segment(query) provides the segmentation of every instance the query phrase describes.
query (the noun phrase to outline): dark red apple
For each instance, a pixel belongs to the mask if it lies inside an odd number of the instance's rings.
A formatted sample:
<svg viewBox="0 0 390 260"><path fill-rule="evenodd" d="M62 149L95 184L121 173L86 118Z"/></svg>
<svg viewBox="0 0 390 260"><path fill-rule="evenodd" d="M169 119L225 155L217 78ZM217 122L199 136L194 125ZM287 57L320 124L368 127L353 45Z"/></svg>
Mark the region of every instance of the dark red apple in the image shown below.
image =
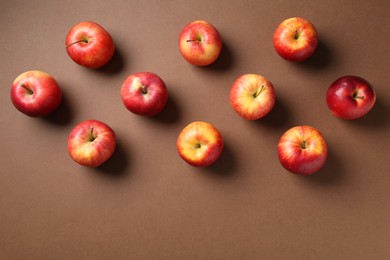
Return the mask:
<svg viewBox="0 0 390 260"><path fill-rule="evenodd" d="M376 100L376 94L373 87L368 81L363 78L356 76L343 76L338 79L331 84L327 90L326 99L327 104L331 112L338 117L349 120L357 119L365 115L372 109L375 104Z"/></svg>

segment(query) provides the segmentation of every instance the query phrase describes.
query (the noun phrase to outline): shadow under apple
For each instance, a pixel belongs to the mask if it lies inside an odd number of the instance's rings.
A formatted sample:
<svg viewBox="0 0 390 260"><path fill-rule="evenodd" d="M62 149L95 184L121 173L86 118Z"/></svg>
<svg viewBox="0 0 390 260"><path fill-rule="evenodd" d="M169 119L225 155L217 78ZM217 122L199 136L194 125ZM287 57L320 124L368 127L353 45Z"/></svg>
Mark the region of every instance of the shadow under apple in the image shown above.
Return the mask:
<svg viewBox="0 0 390 260"><path fill-rule="evenodd" d="M127 175L128 171L129 161L128 156L128 152L123 146L121 142L117 138L116 147L114 153L108 160L101 165L97 167L92 169L97 172L113 178L122 177L126 175Z"/></svg>
<svg viewBox="0 0 390 260"><path fill-rule="evenodd" d="M288 108L285 104L282 98L278 97L277 98L275 104L273 108L267 115L262 118L255 120L255 122L263 126L271 128L283 129L288 127L291 123L292 116Z"/></svg>
<svg viewBox="0 0 390 260"><path fill-rule="evenodd" d="M349 120L339 119L346 121L347 124L351 124L357 127L364 127L374 129L382 128L388 126L390 122L389 119L389 109L386 105L378 96L375 104L371 111L370 110L367 114L360 118L353 120Z"/></svg>
<svg viewBox="0 0 390 260"><path fill-rule="evenodd" d="M62 85L60 85L62 92L62 99L61 103L57 109L55 110L49 115L43 118L44 121L54 125L58 125L63 126L67 125L71 123L73 119L73 115L72 106L70 103L66 93L65 89Z"/></svg>
<svg viewBox="0 0 390 260"><path fill-rule="evenodd" d="M109 62L102 67L97 69L96 70L96 71L108 74L115 74L119 73L124 70L126 63L125 65L125 60L124 60L122 51L121 51L120 47L116 46L115 52L114 52L113 56Z"/></svg>
<svg viewBox="0 0 390 260"><path fill-rule="evenodd" d="M301 67L305 69L323 69L327 67L332 66L332 62L333 64L335 58L331 50L324 40L320 39L319 40L316 51L313 54L313 55L306 60L301 62L297 62L296 64Z"/></svg>
<svg viewBox="0 0 390 260"><path fill-rule="evenodd" d="M173 93L169 93L169 95L165 108L158 114L150 118L153 120L163 123L171 124L177 122L181 117L180 108Z"/></svg>
<svg viewBox="0 0 390 260"><path fill-rule="evenodd" d="M221 52L217 60L213 63L207 66L201 67L201 68L213 71L225 71L229 69L234 65L235 61L234 56L231 49L227 43L223 41Z"/></svg>
<svg viewBox="0 0 390 260"><path fill-rule="evenodd" d="M323 167L317 172L311 175L305 176L297 176L302 177L303 181L317 184L322 185L341 185L341 183L345 178L345 170L343 166L341 158L335 152L335 150L328 145L328 156L326 161Z"/></svg>
<svg viewBox="0 0 390 260"><path fill-rule="evenodd" d="M201 168L201 170L205 172L206 175L211 175L212 177L223 178L231 177L237 173L238 163L234 156L233 151L229 145L225 142L223 150L218 160L213 164L207 167Z"/></svg>

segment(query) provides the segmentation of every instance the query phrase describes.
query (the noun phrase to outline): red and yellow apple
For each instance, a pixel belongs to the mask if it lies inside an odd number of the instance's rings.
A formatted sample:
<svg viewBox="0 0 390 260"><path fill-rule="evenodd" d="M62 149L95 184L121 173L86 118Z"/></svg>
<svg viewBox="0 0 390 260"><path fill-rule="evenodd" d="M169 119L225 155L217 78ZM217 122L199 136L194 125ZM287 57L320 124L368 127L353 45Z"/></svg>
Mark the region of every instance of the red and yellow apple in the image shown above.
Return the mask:
<svg viewBox="0 0 390 260"><path fill-rule="evenodd" d="M328 152L328 148L325 140L323 136L316 128L309 126L298 126L291 128L284 133L280 139L278 145L278 154L281 165L290 172L302 175L310 175L320 170L326 162Z"/></svg>
<svg viewBox="0 0 390 260"><path fill-rule="evenodd" d="M130 75L126 78L122 84L121 91L121 96L123 103L127 109L133 113L138 115L149 116L153 116L159 114L164 108L167 102L168 98L168 91L166 86L164 82L160 77L153 73L149 72L142 72Z"/></svg>
<svg viewBox="0 0 390 260"><path fill-rule="evenodd" d="M203 20L198 20L190 23L184 27L180 34L179 39L179 49L182 56L190 63L197 66L206 66L211 64L216 61L221 51L222 47L222 41L220 35L218 31L214 26L207 22Z"/></svg>
<svg viewBox="0 0 390 260"><path fill-rule="evenodd" d="M298 17L295 17L284 20L282 23L281 22L274 32L273 39L274 48L279 55L286 60L299 62L308 59L315 51L317 47L318 43L318 34L316 29L312 23L304 18Z"/></svg>
<svg viewBox="0 0 390 260"><path fill-rule="evenodd" d="M54 111L60 104L62 100L62 92L57 82L54 77L45 72L36 70L27 71L19 75L14 81L12 85L10 94L11 100L15 107L21 112L31 117L43 117L48 115Z"/></svg>
<svg viewBox="0 0 390 260"><path fill-rule="evenodd" d="M365 115L372 109L375 104L376 100L376 94L373 87L368 81L363 78L356 76L344 76L339 78L330 85L327 91L326 97L326 101L329 108L332 113L336 116L344 119L351 120L359 118Z"/></svg>
<svg viewBox="0 0 390 260"><path fill-rule="evenodd" d="M233 108L239 115L246 119L251 120L256 120L262 118L270 112L274 106L276 97L274 88L271 82L266 78L260 75L256 74L244 74L237 78L234 82L230 91L230 101Z"/></svg>
<svg viewBox="0 0 390 260"><path fill-rule="evenodd" d="M114 153L116 145L116 137L114 131L105 123L95 120L86 120L75 126L68 136L68 150L69 154L73 160L81 165L89 167L98 167L110 158Z"/></svg>
<svg viewBox="0 0 390 260"><path fill-rule="evenodd" d="M70 58L77 64L90 68L98 68L103 66L109 62L114 54L115 48L112 38L108 32L100 25L91 21L84 21L73 26L68 33L66 39L66 50Z"/></svg>
<svg viewBox="0 0 390 260"><path fill-rule="evenodd" d="M214 126L209 123L200 121L196 121L187 125L180 133L177 140L177 146L178 152L181 158L189 164L196 167L205 167L210 165L214 163L220 156L222 152L224 146L224 142L222 136L218 130Z"/></svg>

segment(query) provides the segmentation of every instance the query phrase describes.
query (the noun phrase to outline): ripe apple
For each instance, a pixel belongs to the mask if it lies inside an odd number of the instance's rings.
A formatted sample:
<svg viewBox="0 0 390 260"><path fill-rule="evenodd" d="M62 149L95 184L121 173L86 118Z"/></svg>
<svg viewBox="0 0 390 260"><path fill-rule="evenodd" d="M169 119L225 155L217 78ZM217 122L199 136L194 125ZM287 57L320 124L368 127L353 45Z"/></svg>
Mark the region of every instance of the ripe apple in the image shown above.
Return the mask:
<svg viewBox="0 0 390 260"><path fill-rule="evenodd" d="M300 17L295 17L284 20L277 28L274 32L273 39L274 48L281 57L287 60L296 62L303 61L309 58L315 51L317 47L318 43L318 35L316 29L312 23L305 19Z"/></svg>
<svg viewBox="0 0 390 260"><path fill-rule="evenodd" d="M122 84L121 91L121 95L123 103L128 110L136 114L146 116L152 116L156 115L161 112L164 108L167 102L168 98L168 92L166 86L164 82L160 77L153 73L149 72L142 72L130 75L126 78Z"/></svg>
<svg viewBox="0 0 390 260"><path fill-rule="evenodd" d="M114 43L110 35L103 27L96 23L91 21L84 21L86 22L81 22L73 26L68 33L66 39L66 50L71 59L78 64L90 68L99 68L106 64L113 56L115 49Z"/></svg>
<svg viewBox="0 0 390 260"><path fill-rule="evenodd" d="M178 152L181 158L189 164L196 167L205 167L210 165L214 163L219 157L223 149L224 144L222 136L218 130L214 126L209 123L200 121L195 121L186 126L180 133L177 140L177 146Z"/></svg>
<svg viewBox="0 0 390 260"><path fill-rule="evenodd" d="M69 154L73 160L81 165L91 167L97 167L102 164L111 157L115 150L116 144L116 139L114 131L105 123L95 120L86 120L75 126L68 136L68 150Z"/></svg>
<svg viewBox="0 0 390 260"><path fill-rule="evenodd" d="M62 92L56 80L52 76L45 72L36 70L30 70L32 71L27 71L19 75L14 81L11 88L11 100L15 107L21 112L31 117L43 117L48 115L54 111L60 104L62 100Z"/></svg>
<svg viewBox="0 0 390 260"><path fill-rule="evenodd" d="M366 80L360 77L356 76L344 76L339 78L330 85L327 91L326 97L326 101L329 108L332 113L336 116L344 119L351 120L359 118L365 115L372 109L375 104L376 100L376 95L374 90L371 84Z"/></svg>
<svg viewBox="0 0 390 260"><path fill-rule="evenodd" d="M278 154L280 162L284 168L291 172L296 174L307 175L313 174L322 168L326 161L328 150L326 142L321 133L316 129L310 126L296 126L286 131L279 140L278 147Z"/></svg>
<svg viewBox="0 0 390 260"><path fill-rule="evenodd" d="M206 66L212 64L218 57L221 51L222 47L222 41L220 35L218 31L214 26L207 22L202 20L198 20L190 23L184 27L180 34L179 39L179 49L182 56L190 63L197 66Z"/></svg>
<svg viewBox="0 0 390 260"><path fill-rule="evenodd" d="M231 89L230 94L230 101L233 108L239 115L246 119L251 120L256 120L262 118L270 112L274 106L276 97L274 88L272 84L269 80L262 76L257 74L244 74L237 78L234 82Z"/></svg>

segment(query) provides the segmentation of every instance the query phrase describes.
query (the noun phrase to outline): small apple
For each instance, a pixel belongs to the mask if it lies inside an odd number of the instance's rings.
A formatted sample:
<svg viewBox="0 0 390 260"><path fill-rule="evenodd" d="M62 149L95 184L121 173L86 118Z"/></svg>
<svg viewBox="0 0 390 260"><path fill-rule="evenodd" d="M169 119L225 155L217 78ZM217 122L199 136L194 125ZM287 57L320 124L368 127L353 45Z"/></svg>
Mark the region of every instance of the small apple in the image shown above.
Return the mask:
<svg viewBox="0 0 390 260"><path fill-rule="evenodd" d="M344 119L351 120L359 118L365 115L372 109L375 104L376 100L376 94L371 84L366 80L360 77L356 76L344 76L339 78L330 85L327 91L326 97L326 101L329 108L332 113L336 116Z"/></svg>
<svg viewBox="0 0 390 260"><path fill-rule="evenodd" d="M75 126L68 136L68 150L69 154L73 160L81 165L89 167L97 167L102 164L112 156L115 150L116 144L116 139L114 131L105 123L95 120L86 120Z"/></svg>
<svg viewBox="0 0 390 260"><path fill-rule="evenodd" d="M180 34L179 39L179 48L180 52L185 59L191 64L198 66L206 66L211 64L216 61L221 51L222 47L222 41L220 35L218 31L214 26L207 22L202 20L198 20L190 23L184 27Z"/></svg>
<svg viewBox="0 0 390 260"><path fill-rule="evenodd" d="M307 20L303 18L299 17L295 17L284 20L277 28L274 32L273 39L274 48L281 57L287 60L296 62L303 61L309 58L315 51L317 47L318 43L318 36L317 31L313 24Z"/></svg>
<svg viewBox="0 0 390 260"><path fill-rule="evenodd" d="M231 104L234 110L241 116L246 119L251 120L256 120L262 118L270 112L274 106L276 97L274 88L272 84L269 80L262 76L257 74L244 74L237 78L234 82L231 89L230 94L230 98Z"/></svg>
<svg viewBox="0 0 390 260"><path fill-rule="evenodd" d="M66 39L66 50L71 59L78 64L90 68L97 68L101 67L110 61L114 53L115 49L114 43L109 33L101 26L95 22L85 21L86 22L81 22L73 26L68 33Z"/></svg>
<svg viewBox="0 0 390 260"><path fill-rule="evenodd" d="M200 121L195 121L186 126L180 133L177 140L177 146L178 152L181 158L189 164L195 167L205 167L210 165L214 163L219 157L223 149L224 143L222 136L218 130L214 126L209 123Z"/></svg>
<svg viewBox="0 0 390 260"><path fill-rule="evenodd" d="M141 72L130 75L126 78L122 84L121 91L121 96L123 103L128 110L135 114L145 116L153 116L159 114L164 108L167 102L168 98L168 93L167 88L164 82L160 77L153 73L149 72Z"/></svg>
<svg viewBox="0 0 390 260"><path fill-rule="evenodd" d="M43 117L48 115L54 111L60 104L62 100L62 92L56 80L52 76L45 72L36 70L30 70L32 71L27 71L19 75L14 81L11 88L11 100L15 107L21 112L31 117Z"/></svg>
<svg viewBox="0 0 390 260"><path fill-rule="evenodd" d="M316 129L310 126L296 126L286 131L279 140L278 147L278 154L280 162L284 168L293 173L303 175L310 175L320 170L325 163L327 158L328 150L326 142L321 133Z"/></svg>

